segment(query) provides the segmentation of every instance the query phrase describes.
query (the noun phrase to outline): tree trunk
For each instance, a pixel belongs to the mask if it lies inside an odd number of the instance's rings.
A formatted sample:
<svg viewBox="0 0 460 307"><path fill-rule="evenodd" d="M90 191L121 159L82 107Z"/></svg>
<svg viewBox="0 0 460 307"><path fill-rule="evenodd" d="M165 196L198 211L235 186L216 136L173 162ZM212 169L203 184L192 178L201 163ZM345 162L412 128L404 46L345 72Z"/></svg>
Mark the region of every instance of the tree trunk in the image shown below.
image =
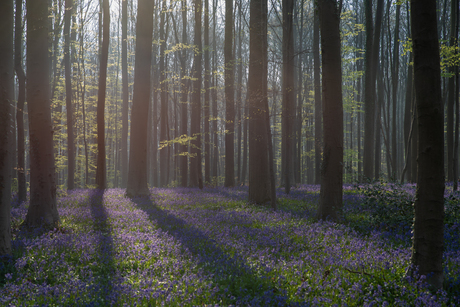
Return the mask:
<svg viewBox="0 0 460 307"><path fill-rule="evenodd" d="M322 110L320 74L321 66L320 62L319 45L319 17L315 13L314 22L313 50L314 64L314 76L315 110L315 176L315 184L319 184L321 177L322 137Z"/></svg>
<svg viewBox="0 0 460 307"><path fill-rule="evenodd" d="M285 193L289 195L291 182L292 162L293 151L292 149L294 118L293 116L295 95L294 86L294 74L295 70L294 61L294 35L293 20L294 0L283 0L283 6L282 10L283 18L283 63L282 78L283 86L282 90L283 98L283 109L282 113L283 127L283 145L284 175Z"/></svg>
<svg viewBox="0 0 460 307"><path fill-rule="evenodd" d="M71 37L70 36L71 17L73 10L73 0L65 0L64 32L64 38L65 42L64 49L65 81L66 97L67 130L67 151L68 173L67 186L68 190L74 190L75 158L75 148L73 116L72 93L71 71L70 50Z"/></svg>
<svg viewBox="0 0 460 307"><path fill-rule="evenodd" d="M188 122L188 83L185 79L186 73L186 53L184 49L181 52L181 135L185 137L188 135L188 128L187 130ZM187 186L188 172L188 147L186 143L181 146L182 153L181 158L181 184L184 188ZM186 0L181 0L182 20L182 44L187 45L187 11Z"/></svg>
<svg viewBox="0 0 460 307"><path fill-rule="evenodd" d="M396 14L394 43L393 56L392 82L392 153L393 171L392 177L396 178L398 171L397 140L397 130L396 126L397 120L397 95L399 79L399 36L400 14L400 4L396 3Z"/></svg>
<svg viewBox="0 0 460 307"><path fill-rule="evenodd" d="M210 175L211 169L211 162L210 139L210 131L209 126L211 103L210 96L211 92L210 87L210 79L211 75L210 66L209 39L209 0L205 0L204 23L204 71L205 69L204 82L205 93L204 100L204 134L205 138L204 143L205 151L204 149L205 171L205 181L208 185L211 181L211 177Z"/></svg>
<svg viewBox="0 0 460 307"><path fill-rule="evenodd" d="M437 31L436 0L417 0L411 2L411 16L414 62L414 79L419 132L418 141L418 172L417 189L415 199L415 214L413 230L413 239L410 274L417 266L419 274L427 276L427 282L435 289L442 289L443 279L442 256L443 255L444 183L444 116L441 92L439 44Z"/></svg>
<svg viewBox="0 0 460 307"><path fill-rule="evenodd" d="M243 66L242 49L243 41L242 43L243 35L243 28L242 21L243 17L242 8L242 2L243 1L239 0L238 5L238 50L237 59L238 67L237 90L237 94L236 101L238 117L237 126L238 126L237 145L237 176L238 184L241 184L241 157L242 149L241 147L242 143L242 139L243 115L242 95L243 81Z"/></svg>
<svg viewBox="0 0 460 307"><path fill-rule="evenodd" d="M404 136L405 146L406 150L405 155L406 158L405 163L407 166L407 180L410 181L411 177L411 164L416 162L409 158L411 155L411 149L409 136L411 129L412 114L411 116L412 104L413 99L412 96L412 78L413 74L412 69L412 65L408 65L407 72L406 92L405 99L404 124ZM412 53L409 53L409 61L412 61Z"/></svg>
<svg viewBox="0 0 460 307"><path fill-rule="evenodd" d="M122 0L122 129L121 152L121 170L122 168L121 174L122 180L121 187L125 189L127 185L128 171L128 119L129 105L128 74L127 51L127 34L128 4L128 0Z"/></svg>
<svg viewBox="0 0 460 307"><path fill-rule="evenodd" d="M381 66L384 65L378 65L379 72L379 76L377 78L377 97L375 107L376 105L375 114L376 112L375 125L375 154L374 161L375 179L378 180L380 175L381 159L381 134L384 134L384 132L381 128L382 126L381 119L381 115L382 107L384 103L383 77L381 76L382 72ZM389 167L387 171L390 171Z"/></svg>
<svg viewBox="0 0 460 307"><path fill-rule="evenodd" d="M194 42L195 48L194 62L193 79L194 77L193 85L191 109L191 134L193 139L191 143L190 172L190 186L203 188L201 165L201 133L200 129L201 117L201 92L202 70L202 64L201 56L202 58L201 21L201 15L202 9L201 4L201 0L194 0L195 8L194 7L195 17Z"/></svg>
<svg viewBox="0 0 460 307"><path fill-rule="evenodd" d="M318 218L336 220L340 219L342 204L343 150L343 115L342 92L341 50L340 31L339 27L340 21L340 14L335 0L324 0L318 2L318 6L321 35L323 78L322 86L323 94L324 148L323 161L321 169L321 182L320 201L317 213Z"/></svg>
<svg viewBox="0 0 460 307"><path fill-rule="evenodd" d="M51 117L50 100L48 44L48 0L27 0L27 72L28 76L27 87L27 93L29 117L30 157L30 203L24 224L30 227L38 227L43 226L52 228L57 226L59 219L56 203L55 165L53 149L53 131Z"/></svg>
<svg viewBox="0 0 460 307"><path fill-rule="evenodd" d="M26 79L22 64L22 38L23 34L22 15L23 0L16 0L15 29L14 46L14 63L16 74L18 78L18 97L16 113L17 135L17 162L18 184L18 202L21 203L26 201L26 188L25 165L24 121L25 96L26 87Z"/></svg>
<svg viewBox="0 0 460 307"><path fill-rule="evenodd" d="M13 27L14 23L13 16L13 0L0 1L0 40L0 257L12 254L12 249L11 242L12 238L11 233L11 198L12 152L11 148L12 136L10 127L12 118L11 115L12 109L11 102L13 101L14 91L13 41ZM47 47L46 43L43 44Z"/></svg>
<svg viewBox="0 0 460 307"><path fill-rule="evenodd" d="M265 103L267 96L267 0L250 0L250 52L249 65L248 88L249 128L249 191L248 200L258 204L262 204L270 201L271 197L268 154L268 144L266 124Z"/></svg>
<svg viewBox="0 0 460 307"><path fill-rule="evenodd" d="M363 158L364 170L364 177L369 180L374 179L373 165L374 151L374 142L375 132L374 128L375 122L375 110L374 106L375 102L376 73L377 69L379 51L380 33L381 23L383 11L383 0L378 0L377 4L375 26L375 32L372 19L372 0L365 0L364 4L365 6L366 45L365 58L365 88L364 107L365 115L364 148L366 148Z"/></svg>
<svg viewBox="0 0 460 307"><path fill-rule="evenodd" d="M225 180L224 187L231 187L235 185L234 178L234 122L235 118L234 105L234 68L232 48L233 44L233 0L226 0L225 15L225 46L224 50L225 60L225 99L226 103L225 140Z"/></svg>
<svg viewBox="0 0 460 307"><path fill-rule="evenodd" d="M166 7L166 0L163 0L160 21L160 57L159 66L160 98L160 137L160 187L166 186L168 182L168 163L169 165L168 156L168 151L169 145L166 144L168 137L167 138L168 128L168 94L166 76L166 52L165 54L167 36L165 35Z"/></svg>
<svg viewBox="0 0 460 307"><path fill-rule="evenodd" d="M131 127L132 137L131 135L128 179L126 193L128 197L144 196L149 195L147 179L147 146L148 142L147 135L147 128L149 111L150 97L150 81L153 25L153 2L149 0L139 0L138 4L138 8L136 32L136 49L135 54L136 58L135 65Z"/></svg>
<svg viewBox="0 0 460 307"><path fill-rule="evenodd" d="M96 185L98 189L106 189L106 160L105 137L105 121L104 114L105 108L107 68L108 56L110 21L109 4L108 0L103 0L103 28L102 45L100 59L99 84L98 89L97 116L97 145L98 151L97 158L96 181Z"/></svg>

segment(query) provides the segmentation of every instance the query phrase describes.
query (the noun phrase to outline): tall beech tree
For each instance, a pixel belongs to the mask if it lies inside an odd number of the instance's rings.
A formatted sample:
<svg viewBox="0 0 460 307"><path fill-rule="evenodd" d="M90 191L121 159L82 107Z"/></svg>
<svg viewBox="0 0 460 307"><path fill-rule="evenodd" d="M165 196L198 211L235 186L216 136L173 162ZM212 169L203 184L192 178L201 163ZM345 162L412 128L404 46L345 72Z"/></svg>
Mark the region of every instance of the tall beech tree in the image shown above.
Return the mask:
<svg viewBox="0 0 460 307"><path fill-rule="evenodd" d="M319 219L326 219L339 220L342 206L343 157L343 116L342 93L341 45L340 34L340 12L336 0L320 0L318 3L319 18L321 33L322 67L323 72L322 85L323 102L324 144L323 160L321 170L321 181L320 200L317 215Z"/></svg>
<svg viewBox="0 0 460 307"><path fill-rule="evenodd" d="M271 200L271 191L269 171L268 142L268 134L266 122L266 112L268 111L265 107L267 100L267 0L250 0L250 20L249 24L250 32L250 43L249 68L248 83L249 133L248 137L249 141L249 193L248 198L250 202L261 204L265 203Z"/></svg>
<svg viewBox="0 0 460 307"><path fill-rule="evenodd" d="M224 49L225 63L225 91L226 113L225 127L226 131L225 136L225 181L224 186L231 187L235 185L234 166L234 124L235 118L234 95L234 65L232 48L233 44L233 0L226 0L225 13L225 45Z"/></svg>
<svg viewBox="0 0 460 307"><path fill-rule="evenodd" d="M51 118L50 99L50 90L48 44L49 25L48 20L48 0L27 0L26 4L27 8L27 93L29 120L30 154L30 203L24 224L29 227L56 227L59 222L59 216L56 204L55 164L53 146L53 130Z"/></svg>
<svg viewBox="0 0 460 307"><path fill-rule="evenodd" d="M211 157L210 134L210 116L211 102L210 95L211 97L210 80L211 76L210 65L210 56L209 33L209 0L204 0L204 73L204 87L205 91L204 96L204 148L205 158L204 156L205 164L205 177L205 182L210 183L211 181Z"/></svg>
<svg viewBox="0 0 460 307"><path fill-rule="evenodd" d="M70 35L71 17L73 10L73 0L65 0L64 30L64 55L65 77L66 101L67 127L67 157L68 169L67 186L68 190L74 190L75 166L75 145L74 128L73 119L72 90L71 68L70 49L70 45L71 39Z"/></svg>
<svg viewBox="0 0 460 307"><path fill-rule="evenodd" d="M417 187L414 206L415 212L411 261L412 266L409 273L418 268L419 274L427 276L427 281L435 290L443 287L443 270L442 266L444 217L444 115L441 93L440 59L437 27L436 0L411 0L411 29L413 46L414 66L414 79L418 124L418 155L417 164L418 170Z"/></svg>
<svg viewBox="0 0 460 307"><path fill-rule="evenodd" d="M165 68L167 64L167 54L165 53L167 36L167 15L166 0L162 0L162 5L160 21L160 55L159 66L160 98L160 145L163 142L167 142L168 138L168 100L167 73ZM168 181L169 169L169 156L168 154L169 146L163 146L160 151L160 186L166 186Z"/></svg>
<svg viewBox="0 0 460 307"><path fill-rule="evenodd" d="M374 177L374 160L375 116L376 80L379 50L381 24L383 12L383 0L377 0L375 27L373 23L372 12L372 0L364 0L365 14L366 39L365 62L365 80L364 109L365 113L364 146L366 149L363 156L364 172L364 176L368 179L372 180Z"/></svg>
<svg viewBox="0 0 460 307"><path fill-rule="evenodd" d="M191 106L191 133L193 138L191 142L190 173L190 185L196 187L203 187L201 159L201 131L200 127L201 121L201 92L202 70L202 55L201 24L201 17L202 7L201 0L194 0L194 15L195 19L194 40L195 49L194 51L193 86Z"/></svg>
<svg viewBox="0 0 460 307"><path fill-rule="evenodd" d="M122 0L122 68L122 128L121 151L121 176L122 180L121 183L121 187L124 188L127 186L128 170L128 123L129 101L128 76L127 47L128 43L127 34L128 6L128 0Z"/></svg>
<svg viewBox="0 0 460 307"><path fill-rule="evenodd" d="M397 100L399 77L399 44L400 12L401 4L396 2L396 13L395 28L393 54L392 77L392 146L391 144L392 151L393 171L392 177L396 178L398 169L397 140Z"/></svg>
<svg viewBox="0 0 460 307"><path fill-rule="evenodd" d="M295 97L294 80L295 67L294 62L294 38L293 15L295 0L283 0L282 4L283 26L283 80L282 94L284 99L282 100L283 106L282 116L283 130L283 145L284 175L285 193L289 194L291 186L291 182L290 182L293 163L292 155L293 143L293 129L294 116L293 116Z"/></svg>
<svg viewBox="0 0 460 307"><path fill-rule="evenodd" d="M11 166L12 158L11 133L10 129L11 125L11 105L14 96L13 85L14 80L13 53L13 0L0 1L0 262L2 256L11 255L12 251L11 240L11 178L12 170Z"/></svg>
<svg viewBox="0 0 460 307"><path fill-rule="evenodd" d="M26 189L25 154L24 122L24 115L26 87L26 78L22 64L22 38L23 34L22 15L23 0L16 0L15 26L14 37L14 66L18 81L18 92L16 112L17 138L17 166L18 188L18 202L20 203L26 201Z"/></svg>
<svg viewBox="0 0 460 307"><path fill-rule="evenodd" d="M181 63L181 73L180 71L181 84L181 136L187 136L188 132L188 86L189 82L185 79L186 73L186 49L182 50L181 51L180 59ZM182 153L180 161L181 186L186 187L188 180L188 147L186 143L181 146ZM182 44L187 45L187 7L186 0L181 0L182 22Z"/></svg>
<svg viewBox="0 0 460 307"><path fill-rule="evenodd" d="M151 63L152 47L153 21L153 11L154 3L150 0L138 0L138 8L136 32L136 40L134 82L132 111L131 128L131 133L128 179L126 193L129 197L149 195L147 179L147 146L148 142L147 135L148 116L149 112L150 96Z"/></svg>
<svg viewBox="0 0 460 307"><path fill-rule="evenodd" d="M107 184L106 179L106 160L105 137L105 103L106 95L107 73L108 51L110 35L110 19L109 0L102 0L103 21L102 28L102 40L100 58L99 83L98 90L97 113L97 147L98 151L97 156L96 183L97 188L101 189L105 189Z"/></svg>

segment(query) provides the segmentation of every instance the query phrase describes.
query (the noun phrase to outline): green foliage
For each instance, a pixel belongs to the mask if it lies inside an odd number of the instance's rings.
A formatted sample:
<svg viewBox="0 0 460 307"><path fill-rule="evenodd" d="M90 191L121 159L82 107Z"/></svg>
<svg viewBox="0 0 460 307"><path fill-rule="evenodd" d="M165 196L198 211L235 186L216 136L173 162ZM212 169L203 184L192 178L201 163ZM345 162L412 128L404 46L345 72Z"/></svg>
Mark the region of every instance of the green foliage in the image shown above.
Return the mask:
<svg viewBox="0 0 460 307"><path fill-rule="evenodd" d="M389 228L399 227L401 224L408 225L412 222L414 214L413 208L414 196L407 192L402 185L395 183L379 183L375 184L362 186L357 189L363 193L365 197L362 206L371 209L370 222L376 225L384 225L384 227Z"/></svg>

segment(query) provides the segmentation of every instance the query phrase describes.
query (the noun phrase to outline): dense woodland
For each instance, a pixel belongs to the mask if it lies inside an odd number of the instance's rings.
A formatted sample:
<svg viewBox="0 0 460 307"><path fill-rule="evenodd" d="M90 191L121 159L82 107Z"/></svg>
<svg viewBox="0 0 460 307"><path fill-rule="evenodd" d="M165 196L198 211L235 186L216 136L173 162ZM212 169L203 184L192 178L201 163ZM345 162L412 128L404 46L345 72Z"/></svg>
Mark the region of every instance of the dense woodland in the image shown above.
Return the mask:
<svg viewBox="0 0 460 307"><path fill-rule="evenodd" d="M150 98L148 124L143 128L147 133L147 169L149 186L176 186L193 184L181 159L190 159L189 141L192 136L192 109L195 56L198 51L201 59L200 127L203 184L236 185L248 182L247 120L249 41L249 1L235 1L229 13L223 1L203 1L200 20L202 37L200 47L195 44L195 3L184 1L154 1ZM400 180L406 165L404 180L416 182L415 152L408 144L411 125L413 99L409 2L373 1L372 16L366 18L365 7L361 1L343 1L340 24L341 39L344 134L344 182L385 179ZM101 1L73 1L55 0L49 7L49 65L52 123L57 183L60 188L81 188L95 186L97 146L97 110L103 16ZM283 36L283 17L282 2L269 2L267 22L268 63L267 92L273 149L274 170L277 186L284 183L283 136L287 130L292 144L289 153L291 183L319 183L322 132L321 125L321 71L318 22L313 0L292 2L292 33L291 66L283 73L283 49L289 39ZM133 99L137 11L137 1L109 1L110 9L105 107L105 130L107 187L126 187L130 141L138 135L130 131ZM442 95L446 110L445 114L446 150L445 168L448 180L453 181L454 120L455 88L457 60L455 2L437 1L442 74ZM372 100L374 113L372 146L365 142L365 108L366 32L378 48L374 56L376 91ZM14 126L24 129L24 140L17 143L20 150L25 152L24 167L19 166L29 183L29 160L28 114L26 102L22 122L16 118ZM283 126L283 82L289 85L291 112ZM25 33L19 39L16 56L20 58L18 65L25 66ZM227 159L233 162L231 179L225 179ZM24 9L16 26L27 27ZM15 101L19 98L19 77L16 82ZM23 108L19 106L14 115L18 119ZM226 82L225 69L232 71ZM416 140L416 128L409 139ZM362 160L370 152L369 162ZM232 19L229 25L225 13ZM226 95L232 103L227 105ZM71 68L66 70L67 60Z"/></svg>
<svg viewBox="0 0 460 307"><path fill-rule="evenodd" d="M170 0L29 0L3 1L0 8L2 69L11 63L0 81L3 88L15 89L1 101L2 174L11 174L12 180L1 179L3 191L11 188L21 201L26 200L28 190L31 204L25 224L57 223L56 190L125 188L128 196L149 195L149 187L192 187L249 185L249 202L270 203L276 209L275 187L282 186L286 194L298 184L321 184L321 199L317 217L340 220L339 209L342 205L342 184L383 180L417 183L423 196L418 198L420 210L435 216L434 227L442 229L444 181L453 181L455 190L458 176L459 111L458 0L423 1L359 0L252 0L248 1ZM421 272L436 272L430 281L437 289L442 286L442 231L434 236L430 258L416 259L421 256L414 252L413 263L421 266ZM2 207L9 203L10 194L2 192ZM426 231L426 220L421 225L416 231ZM423 244L414 239L414 250ZM431 201L429 208L422 204Z"/></svg>

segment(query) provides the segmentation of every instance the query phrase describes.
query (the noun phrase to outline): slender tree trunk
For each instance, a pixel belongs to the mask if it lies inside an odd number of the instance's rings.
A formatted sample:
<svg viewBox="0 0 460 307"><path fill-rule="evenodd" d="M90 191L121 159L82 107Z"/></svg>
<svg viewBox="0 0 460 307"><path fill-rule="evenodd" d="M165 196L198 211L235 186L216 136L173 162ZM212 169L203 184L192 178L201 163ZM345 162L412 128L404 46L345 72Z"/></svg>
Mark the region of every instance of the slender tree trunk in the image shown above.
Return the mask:
<svg viewBox="0 0 460 307"><path fill-rule="evenodd" d="M336 220L340 219L342 206L343 156L343 117L342 94L341 48L339 23L340 25L340 15L336 0L323 0L318 3L319 19L320 23L321 35L323 78L323 96L324 146L323 163L321 169L321 182L320 201L317 213L318 218Z"/></svg>
<svg viewBox="0 0 460 307"><path fill-rule="evenodd" d="M231 187L235 185L234 178L234 122L235 118L234 105L234 68L232 48L233 44L233 0L226 0L225 15L225 46L224 50L225 60L225 90L226 112L226 118L225 127L226 131L225 136L225 180L224 187Z"/></svg>
<svg viewBox="0 0 460 307"><path fill-rule="evenodd" d="M98 151L97 158L96 181L96 185L98 189L106 189L106 160L105 137L105 121L104 114L106 93L107 71L108 53L110 29L110 19L109 4L108 0L103 0L102 4L103 14L102 44L100 58L99 84L98 89L97 116L97 145Z"/></svg>
<svg viewBox="0 0 460 307"><path fill-rule="evenodd" d="M128 102L129 104L128 75L127 50L127 30L128 8L128 0L122 0L122 128L121 151L121 174L122 180L121 187L125 189L127 185L128 171L128 117L129 109Z"/></svg>
<svg viewBox="0 0 460 307"><path fill-rule="evenodd" d="M400 15L400 6L397 2L396 7L395 35L394 38L393 61L392 76L392 157L393 167L392 174L395 179L398 173L398 166L397 143L397 97L399 78L399 37Z"/></svg>
<svg viewBox="0 0 460 307"><path fill-rule="evenodd" d="M364 110L365 115L364 122L364 149L365 147L363 158L364 175L365 179L369 180L373 179L373 169L374 143L374 111L375 82L372 82L372 71L373 67L372 58L373 35L374 33L373 29L372 6L372 0L364 0L365 14L366 43L365 50L365 74L364 87L365 85Z"/></svg>
<svg viewBox="0 0 460 307"><path fill-rule="evenodd" d="M211 181L210 171L211 171L210 131L209 126L211 103L210 96L211 92L210 87L210 81L211 73L210 68L209 35L209 0L205 0L204 17L204 68L205 72L204 77L204 86L205 90L204 103L204 134L205 138L204 142L205 178L205 182L209 184Z"/></svg>
<svg viewBox="0 0 460 307"><path fill-rule="evenodd" d="M14 17L13 8L13 0L0 1L0 98L0 257L12 254L12 248L11 243L12 239L11 232L11 200L12 150L11 142L12 142L11 126L12 102L14 98L13 34Z"/></svg>
<svg viewBox="0 0 460 307"><path fill-rule="evenodd" d="M268 141L268 135L266 127L266 115L265 102L267 98L267 19L268 9L266 0L250 0L250 20L249 24L250 32L250 52L249 65L248 88L249 126L249 201L259 204L265 203L271 200L271 190L269 172Z"/></svg>
<svg viewBox="0 0 460 307"><path fill-rule="evenodd" d="M283 129L284 175L285 193L289 194L290 191L292 166L293 146L293 136L292 131L294 119L293 115L294 107L293 107L295 98L294 79L295 66L294 65L294 40L293 17L293 13L295 2L294 0L283 0L283 53L283 86L282 90L283 98L283 112L282 110Z"/></svg>
<svg viewBox="0 0 460 307"><path fill-rule="evenodd" d="M190 186L203 188L201 165L201 133L200 129L201 117L201 99L202 63L201 57L202 59L201 20L201 15L202 9L201 4L201 0L194 0L195 23L194 36L195 53L194 58L194 63L193 78L194 76L191 108L191 132L193 140L191 142L190 176Z"/></svg>
<svg viewBox="0 0 460 307"><path fill-rule="evenodd" d="M71 17L73 10L73 0L65 0L64 32L64 38L65 42L64 49L65 81L66 95L67 130L67 151L68 173L67 186L68 190L74 190L75 158L75 148L73 116L72 93L71 71L70 50L71 36L70 38Z"/></svg>
<svg viewBox="0 0 460 307"><path fill-rule="evenodd" d="M375 178L378 180L380 176L381 158L381 133L385 132L380 128L382 127L381 118L382 105L384 104L384 92L383 77L380 75L382 74L381 65L379 65L379 76L377 76L377 88L378 92L377 93L376 107L375 130L375 156L374 160L375 170Z"/></svg>
<svg viewBox="0 0 460 307"><path fill-rule="evenodd" d="M439 44L437 31L436 0L417 0L411 2L411 16L414 62L414 78L419 132L418 143L418 172L417 189L415 199L415 214L413 230L413 239L410 274L417 266L419 274L427 276L427 281L435 290L443 287L443 273L442 260L443 250L444 188L444 115L441 94L441 86Z"/></svg>
<svg viewBox="0 0 460 307"><path fill-rule="evenodd" d="M151 61L153 25L153 2L149 0L139 0L138 4L138 8L136 32L136 54L133 96L131 128L132 134L130 145L129 170L126 193L128 197L143 196L149 195L147 179L147 146L148 142L147 135L147 128L149 111L150 97L150 87Z"/></svg>
<svg viewBox="0 0 460 307"><path fill-rule="evenodd" d="M30 227L56 227L59 222L59 215L57 210L56 201L55 164L53 149L53 131L51 118L50 95L48 44L48 0L27 0L27 72L28 76L27 87L27 93L29 117L30 153L30 203L24 224Z"/></svg>
<svg viewBox="0 0 460 307"><path fill-rule="evenodd" d="M166 46L165 24L166 22L166 0L163 0L160 21L160 51L159 72L160 76L159 80L161 89L160 92L160 131L160 187L166 186L168 182L168 151L169 145L164 145L167 140L168 126L168 94L166 76L166 59L167 55L165 54Z"/></svg>
<svg viewBox="0 0 460 307"><path fill-rule="evenodd" d="M212 106L213 122L212 126L213 136L213 148L212 171L212 179L217 186L218 180L218 162L219 158L218 137L218 121L217 98L218 78L216 74L213 73L213 80L212 101L213 99ZM216 28L217 20L216 16L217 10L217 0L213 3L213 65L213 72L217 71L217 57Z"/></svg>
<svg viewBox="0 0 460 307"><path fill-rule="evenodd" d="M22 15L23 0L16 0L15 29L14 46L14 63L16 74L18 78L18 97L16 113L17 135L17 161L18 183L18 202L21 203L26 201L26 188L25 165L24 122L25 95L26 87L26 79L22 64L22 38L23 34Z"/></svg>
<svg viewBox="0 0 460 307"><path fill-rule="evenodd" d="M238 67L237 90L237 95L236 100L238 119L237 124L238 128L237 141L237 171L236 175L238 179L238 184L241 184L241 155L242 147L241 149L242 141L242 134L243 118L242 101L243 73L242 52L242 48L243 30L242 21L243 17L242 8L242 2L243 1L239 0L238 5L238 50L237 59Z"/></svg>
<svg viewBox="0 0 460 307"><path fill-rule="evenodd" d="M243 147L242 164L241 179L241 183L244 185L246 181L247 166L248 152L248 121L247 119L248 115L247 98L246 101L244 105L244 109L243 130Z"/></svg>
<svg viewBox="0 0 460 307"><path fill-rule="evenodd" d="M85 157L85 187L89 186L89 159L87 139L86 132L86 108L85 104L86 82L85 57L84 46L84 35L83 37L84 27L82 7L83 4L81 2L80 13L81 22L80 31L80 53L82 66L81 70L83 75L83 85L81 97L82 114L83 128L82 127L83 133L83 138Z"/></svg>
<svg viewBox="0 0 460 307"><path fill-rule="evenodd" d="M405 156L406 158L405 163L407 166L407 180L411 181L410 180L411 176L411 169L412 159L408 158L411 156L411 148L410 144L411 140L409 140L409 136L411 128L411 121L412 115L411 117L412 103L413 100L412 95L412 76L413 74L412 69L412 65L408 65L407 72L406 92L405 99L404 123L404 138L406 151ZM409 55L409 62L412 58L411 52Z"/></svg>
<svg viewBox="0 0 460 307"><path fill-rule="evenodd" d="M185 78L186 74L186 53L184 49L181 52L181 132L182 136L188 136L188 87L187 85L188 83ZM181 160L181 184L184 188L187 186L188 172L188 147L186 143L181 146L182 153ZM181 0L182 20L182 43L187 46L187 9L186 0Z"/></svg>
<svg viewBox="0 0 460 307"><path fill-rule="evenodd" d="M321 62L320 64L319 43L319 30L319 18L317 14L315 14L314 21L313 51L314 63L314 76L315 110L315 166L315 184L319 184L321 179L321 171L322 149L322 110L320 74L320 70Z"/></svg>

